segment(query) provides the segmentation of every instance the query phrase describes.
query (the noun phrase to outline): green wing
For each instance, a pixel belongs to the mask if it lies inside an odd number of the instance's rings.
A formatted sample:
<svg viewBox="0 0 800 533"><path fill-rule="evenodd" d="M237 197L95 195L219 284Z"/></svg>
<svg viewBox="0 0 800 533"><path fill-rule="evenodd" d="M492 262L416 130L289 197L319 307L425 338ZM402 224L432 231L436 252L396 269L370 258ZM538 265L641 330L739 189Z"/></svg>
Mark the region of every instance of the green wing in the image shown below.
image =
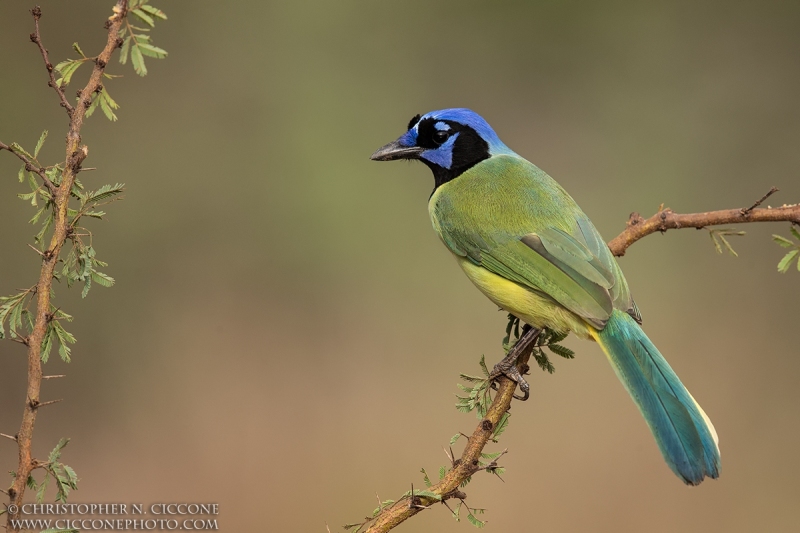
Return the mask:
<svg viewBox="0 0 800 533"><path fill-rule="evenodd" d="M596 229L570 196L544 172L523 159L511 156L492 157L474 167L455 180L442 186L431 198L431 215L437 232L451 250L494 273L543 294L602 330L615 308L628 312L636 319L640 319L619 267Z"/></svg>

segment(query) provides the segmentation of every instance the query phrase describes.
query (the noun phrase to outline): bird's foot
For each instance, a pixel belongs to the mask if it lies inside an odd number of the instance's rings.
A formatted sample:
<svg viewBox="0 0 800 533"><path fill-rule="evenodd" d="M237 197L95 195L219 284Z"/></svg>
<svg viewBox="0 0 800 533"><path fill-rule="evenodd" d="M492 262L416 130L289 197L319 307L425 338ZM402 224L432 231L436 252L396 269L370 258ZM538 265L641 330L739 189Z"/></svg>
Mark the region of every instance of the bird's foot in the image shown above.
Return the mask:
<svg viewBox="0 0 800 533"><path fill-rule="evenodd" d="M530 386L516 367L516 363L515 361L507 371L499 371L498 368L502 363L502 361L496 365L490 375L489 379L492 380L492 389L497 390L497 383L496 381L499 377L504 376L513 381L518 385L523 394L521 397L515 393L513 395L514 398L521 401L525 401L529 398L530 392Z"/></svg>
<svg viewBox="0 0 800 533"><path fill-rule="evenodd" d="M518 385L524 396L513 395L515 399L523 401L528 400L530 393L530 386L524 378L522 374L527 372L527 365L524 366L522 373L517 366L519 356L530 350L537 340L541 330L527 325L523 329L523 334L503 359L494 366L488 378L492 383L492 388L497 390L496 380L500 377L504 376L513 381Z"/></svg>

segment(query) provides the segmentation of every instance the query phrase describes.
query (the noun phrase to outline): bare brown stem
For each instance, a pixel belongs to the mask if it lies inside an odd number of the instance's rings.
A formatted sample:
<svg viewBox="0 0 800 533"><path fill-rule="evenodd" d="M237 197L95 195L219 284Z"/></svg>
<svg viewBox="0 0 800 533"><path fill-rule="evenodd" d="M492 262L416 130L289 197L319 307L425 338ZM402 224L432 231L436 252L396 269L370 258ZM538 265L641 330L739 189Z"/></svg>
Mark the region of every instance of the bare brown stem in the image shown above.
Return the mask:
<svg viewBox="0 0 800 533"><path fill-rule="evenodd" d="M701 229L707 227L737 223L770 222L787 221L800 225L800 204L789 205L773 208L758 208L760 204L779 189L773 187L769 192L749 208L743 208L687 214L678 214L668 208L660 210L648 219L644 219L637 213L631 214L624 231L607 244L614 255L618 257L623 256L631 245L642 238L653 233L659 232L663 233L670 229L691 228Z"/></svg>
<svg viewBox="0 0 800 533"><path fill-rule="evenodd" d="M66 157L60 186L52 188L55 218L52 236L48 247L43 253L41 270L36 289L37 300L34 327L28 339L27 395L20 429L16 437L19 453L19 461L13 485L8 492L10 503L18 507L22 505L27 479L31 473L40 463L32 457L31 446L38 408L55 402L40 403L42 375L41 348L49 323L52 319L50 298L53 276L62 247L68 237L69 228L68 207L72 186L83 161L88 155L88 148L81 145L81 132L86 112L91 103L91 96L100 86L103 73L112 53L118 46L118 32L127 14L128 0L118 0L107 23L108 34L106 45L96 59L89 81L79 93L78 103L74 107L67 102L64 92L55 82L54 69L48 58L47 50L43 47L39 31L39 20L42 14L38 6L32 10L36 32L31 35L31 40L39 46L50 78L50 84L56 91L71 120L66 140ZM7 149L32 167L32 163L16 151L2 144L2 149ZM11 520L18 518L18 513L8 513L7 529L11 529Z"/></svg>
<svg viewBox="0 0 800 533"><path fill-rule="evenodd" d="M31 41L37 45L44 61L47 72L48 70L49 80L48 85L54 89L58 95L61 102L61 106L64 107L68 115L72 117L74 109L67 99L62 87L57 84L55 76L55 69L49 59L47 50L42 43L39 26L39 21L42 15L41 7L37 6L30 11L34 19L35 31L30 36Z"/></svg>

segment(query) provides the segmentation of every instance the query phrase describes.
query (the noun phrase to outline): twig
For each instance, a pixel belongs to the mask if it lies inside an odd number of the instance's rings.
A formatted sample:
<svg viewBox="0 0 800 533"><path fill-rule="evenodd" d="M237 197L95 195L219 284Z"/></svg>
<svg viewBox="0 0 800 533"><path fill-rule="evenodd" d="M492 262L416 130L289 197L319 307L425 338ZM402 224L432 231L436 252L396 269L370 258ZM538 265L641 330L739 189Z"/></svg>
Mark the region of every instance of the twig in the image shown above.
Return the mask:
<svg viewBox="0 0 800 533"><path fill-rule="evenodd" d="M787 221L800 225L800 204L786 205L780 207L757 208L760 204L777 191L774 186L771 190L749 208L732 209L690 214L679 214L674 212L669 208L661 210L650 218L644 219L637 213L631 213L625 230L607 244L615 256L621 257L632 244L644 237L656 232L665 232L670 229L689 228L701 229L710 226L738 223Z"/></svg>
<svg viewBox="0 0 800 533"><path fill-rule="evenodd" d="M55 71L54 67L49 60L48 53L42 42L39 26L39 20L42 15L41 7L37 6L30 11L34 18L35 32L30 35L31 41L37 44L43 58L49 77L48 85L54 89L58 95L61 102L61 106L64 107L71 119L74 111L73 106L69 103L63 90L56 81L54 73Z"/></svg>
<svg viewBox="0 0 800 533"><path fill-rule="evenodd" d="M48 375L46 376L42 376L42 379L49 379L62 378L67 376L65 375Z"/></svg>
<svg viewBox="0 0 800 533"><path fill-rule="evenodd" d="M44 255L36 290L37 300L34 324L28 342L27 398L17 439L19 452L18 465L12 487L9 491L9 505L15 505L18 510L22 504L27 480L36 462L32 455L32 439L37 413L40 407L55 403L60 400L39 403L42 379L41 346L51 319L50 306L51 289L61 249L68 237L69 222L68 211L71 190L82 163L88 155L88 148L81 145L81 132L86 112L91 104L91 98L101 85L102 76L114 50L119 46L118 33L128 11L128 0L118 0L106 24L108 32L105 46L94 62L94 67L86 85L79 93L78 104L73 107L67 101L63 91L55 81L54 68L50 62L39 33L39 20L43 14L37 6L32 11L36 33L31 34L31 40L38 45L50 78L50 84L57 93L70 118L69 129L66 140L66 157L60 185L52 191L55 218L50 243ZM11 529L11 521L19 516L18 512L8 513L7 528ZM20 154L3 144L2 149L10 150L20 158ZM31 161L25 161L35 171Z"/></svg>
<svg viewBox="0 0 800 533"><path fill-rule="evenodd" d="M31 171L39 175L51 195L55 195L57 188L48 177L42 167L36 165L24 154L14 149L13 147L0 142L0 150L6 150L10 152L20 159L25 165L25 169L30 172Z"/></svg>
<svg viewBox="0 0 800 533"><path fill-rule="evenodd" d="M0 436L11 440L15 442L17 442L17 438L13 436L2 433L0 433Z"/></svg>
<svg viewBox="0 0 800 533"><path fill-rule="evenodd" d="M748 208L742 210L742 215L747 215L754 209L758 207L768 198L773 194L779 191L778 187L773 186L765 195Z"/></svg>

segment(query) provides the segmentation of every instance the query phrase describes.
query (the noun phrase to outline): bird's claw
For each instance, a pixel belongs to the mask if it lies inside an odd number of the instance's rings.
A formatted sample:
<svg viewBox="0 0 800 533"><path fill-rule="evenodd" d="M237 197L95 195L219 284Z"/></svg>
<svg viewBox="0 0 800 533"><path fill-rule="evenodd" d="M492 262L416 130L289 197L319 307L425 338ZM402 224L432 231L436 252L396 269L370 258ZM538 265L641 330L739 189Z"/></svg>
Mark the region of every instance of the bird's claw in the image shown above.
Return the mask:
<svg viewBox="0 0 800 533"><path fill-rule="evenodd" d="M497 379L504 376L513 381L518 385L523 394L521 397L515 393L513 395L514 398L521 401L526 401L530 395L530 387L516 366L516 357L510 366L507 367L507 357L496 365L490 374L491 386L493 390L498 390L497 383Z"/></svg>
<svg viewBox="0 0 800 533"><path fill-rule="evenodd" d="M513 398L523 401L527 400L530 395L530 387L520 371L517 367L517 361L520 355L526 351L535 342L538 337L540 330L526 326L522 336L503 359L494 366L492 371L489 376L491 383L492 389L498 390L496 381L499 377L504 376L518 384L518 385L524 396L513 394Z"/></svg>

